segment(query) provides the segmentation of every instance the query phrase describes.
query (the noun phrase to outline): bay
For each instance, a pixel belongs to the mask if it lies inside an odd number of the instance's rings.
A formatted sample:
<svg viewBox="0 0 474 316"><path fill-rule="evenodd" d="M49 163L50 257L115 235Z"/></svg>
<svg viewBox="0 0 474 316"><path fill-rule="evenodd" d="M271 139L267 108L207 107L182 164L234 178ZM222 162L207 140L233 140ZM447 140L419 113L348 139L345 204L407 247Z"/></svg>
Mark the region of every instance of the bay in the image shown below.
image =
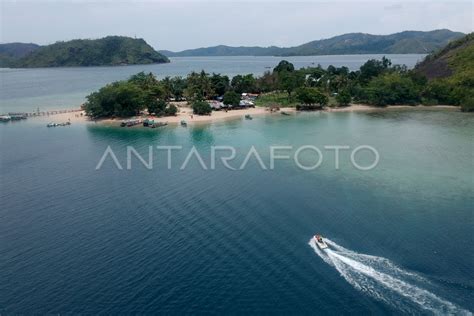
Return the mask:
<svg viewBox="0 0 474 316"><path fill-rule="evenodd" d="M460 314L472 311L473 213L472 143L474 116L454 111L426 110L395 110L354 113L306 113L290 116L276 115L226 121L187 127L171 126L160 129L131 129L98 125L93 123L51 128L36 120L0 125L1 144L0 163L0 313L5 314L229 313L313 314L446 313ZM231 171L218 162L214 170L204 170L194 158L185 169L180 169L190 149L195 147L209 167L211 146L233 146L237 151L235 166L239 166L252 146L256 147L268 169L263 170L253 158L243 170ZM312 171L300 170L292 160L276 161L274 170L269 169L269 145L292 146L314 145L322 150L324 159L320 167ZM334 169L334 154L324 149L324 145L372 146L380 153L380 162L374 170L360 171L350 164L350 151L342 151L340 169ZM132 146L146 159L149 146L182 146L184 150L173 152L172 168L168 169L164 153L155 150L153 169L148 169L135 158L129 170L126 163L127 146ZM321 254L308 243L315 233L321 233L331 244L332 251ZM124 169L119 170L109 157L97 171L97 165L109 145ZM360 154L361 163L370 162L373 157ZM312 157L301 156L301 162L309 164Z"/></svg>

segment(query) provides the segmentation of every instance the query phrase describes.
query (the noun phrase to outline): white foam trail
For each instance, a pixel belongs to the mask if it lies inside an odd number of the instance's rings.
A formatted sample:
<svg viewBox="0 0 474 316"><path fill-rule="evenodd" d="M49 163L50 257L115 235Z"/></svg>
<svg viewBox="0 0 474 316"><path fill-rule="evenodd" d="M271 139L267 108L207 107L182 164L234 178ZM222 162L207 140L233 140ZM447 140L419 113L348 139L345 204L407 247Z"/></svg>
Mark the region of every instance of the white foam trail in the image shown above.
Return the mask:
<svg viewBox="0 0 474 316"><path fill-rule="evenodd" d="M347 249L327 239L325 239L330 248L323 251L318 247L313 239L308 243L320 257L327 263L337 269L343 278L357 289L404 312L414 312L413 307L419 308L438 314L473 315L468 311L464 310L452 303L439 297L426 288L434 286L428 280L414 273L401 269L389 260L385 258L362 254L357 253Z"/></svg>

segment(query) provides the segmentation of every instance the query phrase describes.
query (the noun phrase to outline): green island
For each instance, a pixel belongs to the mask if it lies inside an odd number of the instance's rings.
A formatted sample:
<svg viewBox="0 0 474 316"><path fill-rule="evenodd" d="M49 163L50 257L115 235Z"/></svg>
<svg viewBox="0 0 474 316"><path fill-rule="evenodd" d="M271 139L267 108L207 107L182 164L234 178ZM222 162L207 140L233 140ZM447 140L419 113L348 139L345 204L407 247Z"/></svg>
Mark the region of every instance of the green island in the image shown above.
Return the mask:
<svg viewBox="0 0 474 316"><path fill-rule="evenodd" d="M0 49L0 67L19 68L60 67L110 66L141 64L168 63L169 59L157 51L142 39L138 39L121 36L108 36L100 39L79 39L62 42L57 42L53 44L44 46L40 46L33 44L11 43L13 44L1 44Z"/></svg>
<svg viewBox="0 0 474 316"><path fill-rule="evenodd" d="M428 57L411 71L404 66L392 65L390 60L384 57L380 60L370 59L356 71L351 71L346 67L338 67L330 66L324 69L320 66L297 69L290 62L283 60L271 71L267 71L261 77L255 77L251 74L237 75L232 78L219 74L209 74L203 71L190 73L187 77L169 77L159 80L151 73L138 73L127 80L112 83L89 95L84 106L86 114L94 118L125 117L138 115L143 111L159 116L172 116L177 114L176 106L169 101L185 101L190 104L194 114L207 115L217 108L211 106L211 100L217 100L225 106L225 110L250 106L273 107L294 107L298 110L314 110L326 107L344 107L354 102L380 107L395 105L447 105L460 106L462 111L474 111L474 45L473 34L469 34ZM253 103L242 103L241 96L248 94L258 95ZM441 64L444 69L442 73L438 69Z"/></svg>
<svg viewBox="0 0 474 316"><path fill-rule="evenodd" d="M440 29L426 32L420 31L405 31L387 35L377 35L361 33L352 33L344 34L325 39L316 40L292 47L282 47L272 46L268 47L250 46L241 46L237 47L222 45L192 49L176 52L165 50L159 51L169 57L210 56L298 56L321 55L369 54L410 54L419 53L423 54L432 52L441 48L450 42L464 36L465 34L444 29Z"/></svg>

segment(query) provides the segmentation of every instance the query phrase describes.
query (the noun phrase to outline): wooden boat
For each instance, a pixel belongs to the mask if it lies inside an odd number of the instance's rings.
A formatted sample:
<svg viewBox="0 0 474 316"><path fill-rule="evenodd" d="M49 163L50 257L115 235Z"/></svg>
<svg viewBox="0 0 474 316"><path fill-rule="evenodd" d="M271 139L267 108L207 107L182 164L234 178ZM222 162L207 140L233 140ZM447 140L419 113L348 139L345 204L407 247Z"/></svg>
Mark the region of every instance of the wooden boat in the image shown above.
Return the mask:
<svg viewBox="0 0 474 316"><path fill-rule="evenodd" d="M68 122L58 123L51 122L47 124L47 127L54 127L63 126L67 126L71 125L71 122L70 121L66 121Z"/></svg>
<svg viewBox="0 0 474 316"><path fill-rule="evenodd" d="M286 116L290 116L292 114L286 113L288 112L281 111L281 114Z"/></svg>
<svg viewBox="0 0 474 316"><path fill-rule="evenodd" d="M152 126L154 124L154 120L145 119L143 122L143 126L145 127Z"/></svg>
<svg viewBox="0 0 474 316"><path fill-rule="evenodd" d="M126 126L129 127L131 127L139 124L143 122L142 121L137 119L133 120L129 120L126 122Z"/></svg>
<svg viewBox="0 0 474 316"><path fill-rule="evenodd" d="M245 119L250 120L252 120L253 119L251 115L250 114L246 114L248 115L245 115Z"/></svg>
<svg viewBox="0 0 474 316"><path fill-rule="evenodd" d="M181 120L180 124L182 125L180 126L187 127L187 122L185 120Z"/></svg>
<svg viewBox="0 0 474 316"><path fill-rule="evenodd" d="M12 121L13 120L20 120L27 119L27 118L26 114L19 113L15 114L11 113L13 114L9 114L9 115Z"/></svg>

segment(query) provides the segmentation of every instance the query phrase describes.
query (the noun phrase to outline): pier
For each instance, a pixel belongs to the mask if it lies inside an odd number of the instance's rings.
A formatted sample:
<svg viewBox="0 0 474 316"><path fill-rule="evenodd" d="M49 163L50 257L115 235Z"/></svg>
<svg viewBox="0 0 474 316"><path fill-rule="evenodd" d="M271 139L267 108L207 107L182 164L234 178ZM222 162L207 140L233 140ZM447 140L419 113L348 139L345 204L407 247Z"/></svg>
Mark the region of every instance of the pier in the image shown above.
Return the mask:
<svg viewBox="0 0 474 316"><path fill-rule="evenodd" d="M43 111L39 111L39 108L37 111L31 112L10 112L6 114L0 114L0 117L1 121L20 120L29 118L34 117L47 117L57 115L59 114L72 113L82 112L84 110L78 109L67 109L63 110Z"/></svg>

